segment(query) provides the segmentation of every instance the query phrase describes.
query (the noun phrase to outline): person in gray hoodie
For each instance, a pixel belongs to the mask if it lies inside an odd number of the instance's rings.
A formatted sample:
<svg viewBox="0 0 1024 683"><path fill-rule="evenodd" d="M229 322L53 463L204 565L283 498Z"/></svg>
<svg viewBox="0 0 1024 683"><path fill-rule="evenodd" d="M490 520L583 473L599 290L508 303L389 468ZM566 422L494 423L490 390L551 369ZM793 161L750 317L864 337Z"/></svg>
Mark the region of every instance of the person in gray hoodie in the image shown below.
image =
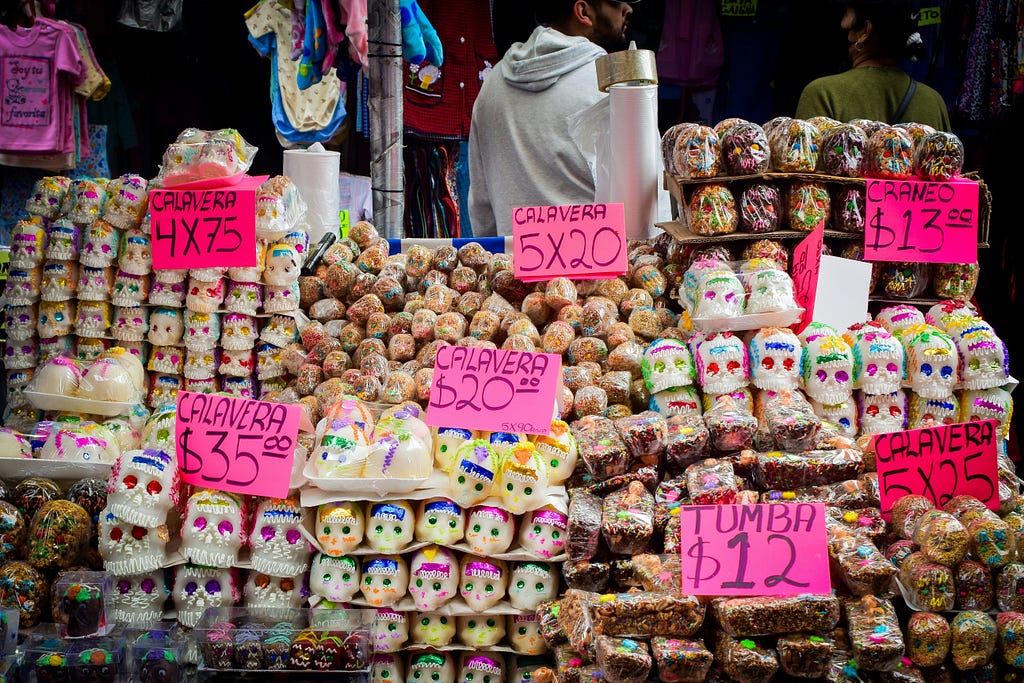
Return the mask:
<svg viewBox="0 0 1024 683"><path fill-rule="evenodd" d="M586 160L570 137L567 118L604 97L598 88L594 61L608 51L624 48L632 3L612 0L541 0L543 25L537 27L525 43L514 43L483 83L473 109L469 143L470 167L469 207L474 236L510 235L514 207L592 203L595 192L593 175Z"/></svg>

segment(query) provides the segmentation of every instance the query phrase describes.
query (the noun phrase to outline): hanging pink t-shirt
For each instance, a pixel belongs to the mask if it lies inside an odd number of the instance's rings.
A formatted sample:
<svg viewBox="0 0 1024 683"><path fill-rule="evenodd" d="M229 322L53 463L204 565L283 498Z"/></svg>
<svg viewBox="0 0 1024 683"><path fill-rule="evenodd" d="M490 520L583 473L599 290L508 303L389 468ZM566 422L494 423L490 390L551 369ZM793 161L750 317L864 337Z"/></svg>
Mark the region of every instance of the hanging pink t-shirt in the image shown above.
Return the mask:
<svg viewBox="0 0 1024 683"><path fill-rule="evenodd" d="M73 125L73 105L72 90L86 75L85 66L74 40L65 28L50 20L38 18L30 28L19 27L13 30L0 25L0 151L29 153L74 151L74 135L68 136L68 127ZM69 138L72 146L67 149Z"/></svg>

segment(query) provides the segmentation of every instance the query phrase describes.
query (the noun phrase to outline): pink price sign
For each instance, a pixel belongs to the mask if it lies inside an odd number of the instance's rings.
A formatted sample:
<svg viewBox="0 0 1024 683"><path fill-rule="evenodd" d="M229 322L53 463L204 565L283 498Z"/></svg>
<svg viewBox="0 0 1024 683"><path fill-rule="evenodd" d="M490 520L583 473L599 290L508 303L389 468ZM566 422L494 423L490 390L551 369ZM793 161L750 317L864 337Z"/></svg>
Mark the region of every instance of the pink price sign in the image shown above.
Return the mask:
<svg viewBox="0 0 1024 683"><path fill-rule="evenodd" d="M277 404L226 396L180 391L178 395L176 422L176 449L183 481L197 486L252 495L283 498L288 495L297 437L303 413L298 405Z"/></svg>
<svg viewBox="0 0 1024 683"><path fill-rule="evenodd" d="M971 495L984 502L989 509L999 510L997 462L997 424L995 420L985 420L874 435L874 442L882 514L887 519L896 500L905 495L916 494L926 496L938 507L942 507L956 495Z"/></svg>
<svg viewBox="0 0 1024 683"><path fill-rule="evenodd" d="M780 503L747 505L685 505L680 507L681 537L686 540L682 547L682 592L689 595L725 595L740 596L785 595L831 592L825 521L825 505L820 503Z"/></svg>
<svg viewBox="0 0 1024 683"><path fill-rule="evenodd" d="M155 269L180 269L214 267L252 267L257 265L255 222L256 216L256 190L268 176L251 177L247 176L235 185L209 189L163 189L150 191L149 208L151 225L153 264Z"/></svg>
<svg viewBox="0 0 1024 683"><path fill-rule="evenodd" d="M865 243L865 260L940 263L977 263L979 187L977 182L966 179L944 182L928 182L912 180L890 180L868 179L866 184Z"/></svg>
<svg viewBox="0 0 1024 683"><path fill-rule="evenodd" d="M427 425L438 427L456 426L473 430L502 431L547 435L550 430L561 372L560 355L493 349L447 346L439 349L436 358L426 418Z"/></svg>
<svg viewBox="0 0 1024 683"><path fill-rule="evenodd" d="M520 207L512 211L513 233L514 275L522 281L548 280L555 277L570 277L574 279L599 279L612 278L625 273L627 268L624 206L620 203L558 206Z"/></svg>
<svg viewBox="0 0 1024 683"><path fill-rule="evenodd" d="M823 221L805 238L794 248L791 274L794 284L795 299L798 305L804 309L800 322L794 326L794 331L799 334L813 319L823 247L824 227Z"/></svg>

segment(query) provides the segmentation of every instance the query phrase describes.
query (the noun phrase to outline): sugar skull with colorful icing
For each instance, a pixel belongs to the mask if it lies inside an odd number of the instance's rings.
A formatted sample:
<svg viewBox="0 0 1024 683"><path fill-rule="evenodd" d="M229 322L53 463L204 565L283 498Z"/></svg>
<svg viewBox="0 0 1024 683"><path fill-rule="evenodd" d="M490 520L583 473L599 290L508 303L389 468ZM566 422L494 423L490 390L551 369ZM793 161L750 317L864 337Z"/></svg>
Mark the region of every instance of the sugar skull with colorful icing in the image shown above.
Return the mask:
<svg viewBox="0 0 1024 683"><path fill-rule="evenodd" d="M249 536L252 549L251 562L254 570L275 576L294 576L300 574L309 568L311 548L301 529L305 523L306 513L296 496L282 499L269 498L261 500L256 508L252 531Z"/></svg>
<svg viewBox="0 0 1024 683"><path fill-rule="evenodd" d="M304 603L309 594L308 587L304 585L305 575L277 577L253 570L248 573L248 578L243 589L246 607L257 614L271 614L277 610L297 608Z"/></svg>
<svg viewBox="0 0 1024 683"><path fill-rule="evenodd" d="M857 414L860 434L871 434L895 432L906 429L908 416L908 399L905 391L901 389L890 394L872 395L861 392L857 397Z"/></svg>
<svg viewBox="0 0 1024 683"><path fill-rule="evenodd" d="M355 556L332 557L319 552L313 559L309 577L310 590L313 594L331 602L349 602L359 590L360 584L360 565L359 558Z"/></svg>
<svg viewBox="0 0 1024 683"><path fill-rule="evenodd" d="M150 527L165 523L169 511L181 503L181 484L177 458L159 449L130 450L120 455L112 470L108 486L108 507L111 512L130 523Z"/></svg>
<svg viewBox="0 0 1024 683"><path fill-rule="evenodd" d="M339 501L320 505L317 511L316 536L323 553L332 557L340 557L346 555L356 549L362 541L365 533L365 520L360 502Z"/></svg>
<svg viewBox="0 0 1024 683"><path fill-rule="evenodd" d="M905 359L904 350L900 341L877 323L872 322L863 325L855 330L851 328L844 337L852 348L854 387L870 394L889 394L899 390L903 382Z"/></svg>
<svg viewBox="0 0 1024 683"><path fill-rule="evenodd" d="M105 268L113 265L117 257L118 244L120 235L119 231L109 224L101 220L97 220L92 222L85 231L81 252L79 258L82 265L99 268Z"/></svg>
<svg viewBox="0 0 1024 683"><path fill-rule="evenodd" d="M843 434L851 438L856 436L858 432L858 409L853 397L834 405L826 405L814 400L811 401L814 413L824 421L836 426Z"/></svg>
<svg viewBox="0 0 1024 683"><path fill-rule="evenodd" d="M1002 439L1007 439L1013 407L1013 400L1009 391L1001 388L989 388L991 389L969 390L964 391L960 400L960 422L969 422L993 419L997 420L997 432Z"/></svg>
<svg viewBox="0 0 1024 683"><path fill-rule="evenodd" d="M469 510L466 526L465 539L467 544L473 552L487 556L491 556L506 552L510 546L515 536L515 520L508 512L500 508L489 506L478 506Z"/></svg>
<svg viewBox="0 0 1024 683"><path fill-rule="evenodd" d="M219 341L221 333L220 315L216 313L208 313L191 310L186 315L183 339L186 347L192 349L211 349L216 347Z"/></svg>
<svg viewBox="0 0 1024 683"><path fill-rule="evenodd" d="M389 653L401 650L409 637L409 627L406 612L399 612L389 608L377 608L375 618L371 632L371 636L374 648L377 653L385 652Z"/></svg>
<svg viewBox="0 0 1024 683"><path fill-rule="evenodd" d="M184 323L181 310L168 307L158 307L152 311L150 318L150 326L147 338L150 343L160 346L173 346L182 342L184 331Z"/></svg>
<svg viewBox="0 0 1024 683"><path fill-rule="evenodd" d="M116 623L132 624L159 621L164 613L164 604L171 593L165 581L164 573L161 569L152 572L118 577L114 580L114 591L111 596L113 609L110 619Z"/></svg>
<svg viewBox="0 0 1024 683"><path fill-rule="evenodd" d="M121 271L137 275L148 275L152 270L152 245L150 236L137 229L133 229L125 232L122 236L118 264Z"/></svg>
<svg viewBox="0 0 1024 683"><path fill-rule="evenodd" d="M66 261L49 261L43 265L40 283L40 297L42 301L48 302L64 301L74 297L77 280L77 266L74 262Z"/></svg>
<svg viewBox="0 0 1024 683"><path fill-rule="evenodd" d="M909 396L909 419L907 424L909 429L913 429L954 424L960 420L960 402L955 394L944 398L934 399L926 399L911 391L905 391Z"/></svg>
<svg viewBox="0 0 1024 683"><path fill-rule="evenodd" d="M797 336L789 328L763 327L757 331L751 339L749 345L751 383L759 389L775 391L797 388L800 384L801 364L803 348Z"/></svg>
<svg viewBox="0 0 1024 683"><path fill-rule="evenodd" d="M575 438L571 433L567 423L561 420L553 420L548 435L539 435L534 438L535 449L545 463L549 485L560 485L570 476L575 469L578 457L578 445Z"/></svg>
<svg viewBox="0 0 1024 683"><path fill-rule="evenodd" d="M405 501L392 501L369 504L366 534L366 543L375 551L381 553L390 553L397 552L404 548L413 540L415 527L415 516L411 505Z"/></svg>
<svg viewBox="0 0 1024 683"><path fill-rule="evenodd" d="M519 531L519 544L522 549L537 557L548 559L562 554L565 550L565 541L568 517L551 506L546 506L532 512L524 519Z"/></svg>
<svg viewBox="0 0 1024 683"><path fill-rule="evenodd" d="M204 349L203 348L186 348L183 373L186 378L192 380L208 380L215 376L221 363L221 350L216 348Z"/></svg>
<svg viewBox="0 0 1024 683"><path fill-rule="evenodd" d="M461 560L459 573L461 578L460 594L471 609L477 612L484 612L498 603L506 594L509 576L508 568L504 562L467 554Z"/></svg>
<svg viewBox="0 0 1024 683"><path fill-rule="evenodd" d="M388 654L396 651L383 651L378 648L374 656L370 677L370 683L405 683L405 669L403 656L400 654Z"/></svg>
<svg viewBox="0 0 1024 683"><path fill-rule="evenodd" d="M254 348L257 337L256 321L252 316L238 313L227 313L224 317L222 327L221 346L227 350L250 350Z"/></svg>
<svg viewBox="0 0 1024 683"><path fill-rule="evenodd" d="M176 403L178 391L182 389L182 378L177 375L158 373L153 373L150 385L150 391L147 404L153 409L167 403Z"/></svg>
<svg viewBox="0 0 1024 683"><path fill-rule="evenodd" d="M268 247L266 254L265 269L263 275L264 281L270 285L283 286L290 285L298 279L301 259L293 246L285 243L276 243Z"/></svg>
<svg viewBox="0 0 1024 683"><path fill-rule="evenodd" d="M507 615L508 623L507 627L509 643L516 653L530 655L538 655L547 651L547 646L540 634L539 622L535 613Z"/></svg>
<svg viewBox="0 0 1024 683"><path fill-rule="evenodd" d="M424 612L420 612L411 618L410 634L412 642L418 645L424 645L432 647L444 647L450 644L455 636L456 617L443 614Z"/></svg>
<svg viewBox="0 0 1024 683"><path fill-rule="evenodd" d="M837 335L823 335L807 342L803 354L803 386L809 397L825 405L837 405L852 398L853 386L852 380L853 366L852 351L844 339Z"/></svg>
<svg viewBox="0 0 1024 683"><path fill-rule="evenodd" d="M119 341L132 342L140 342L145 339L149 328L149 309L141 306L117 307L114 312L114 321L110 328L110 334Z"/></svg>
<svg viewBox="0 0 1024 683"><path fill-rule="evenodd" d="M172 597L178 612L178 621L187 628L194 628L205 610L211 607L231 607L237 605L241 598L238 570L233 568L217 568L192 564L186 564L176 568Z"/></svg>
<svg viewBox="0 0 1024 683"><path fill-rule="evenodd" d="M45 255L47 259L62 260L77 260L79 255L80 229L68 220L60 219L51 224L48 230L48 237Z"/></svg>
<svg viewBox="0 0 1024 683"><path fill-rule="evenodd" d="M297 325L294 317L290 315L278 314L272 316L260 333L260 340L280 347L285 347L299 340Z"/></svg>
<svg viewBox="0 0 1024 683"><path fill-rule="evenodd" d="M122 229L128 229L139 225L145 215L148 204L148 180L136 174L125 174L117 178L112 179L107 185L107 199L103 209L103 219Z"/></svg>
<svg viewBox="0 0 1024 683"><path fill-rule="evenodd" d="M449 485L453 500L463 506L470 506L483 501L490 496L498 463L498 459L488 442L482 439L464 442L456 451L453 460L453 466L449 479Z"/></svg>
<svg viewBox="0 0 1024 683"><path fill-rule="evenodd" d="M239 552L246 540L243 522L247 516L242 501L233 494L211 489L200 489L191 495L188 500L185 519L182 528L182 551L191 562L211 567L229 567L237 565Z"/></svg>
<svg viewBox="0 0 1024 683"><path fill-rule="evenodd" d="M961 317L948 321L946 331L957 345L960 361L960 377L964 388L973 390L993 388L1005 385L1009 380L1009 360L1006 346L989 324L977 317Z"/></svg>
<svg viewBox="0 0 1024 683"><path fill-rule="evenodd" d="M688 386L665 390L652 394L649 401L648 409L660 413L667 418L676 415L694 415L698 417L702 415L702 404L696 386Z"/></svg>
<svg viewBox="0 0 1024 683"><path fill-rule="evenodd" d="M454 554L446 548L432 545L417 551L412 558L410 569L411 576L409 590L417 609L427 611L434 611L446 604L458 593L459 579L459 564Z"/></svg>
<svg viewBox="0 0 1024 683"><path fill-rule="evenodd" d="M374 443L364 468L363 476L370 478L387 477L405 479L426 479L432 470L432 461L431 457L432 441L430 430L420 416L420 408L414 404L400 406L388 415L383 415L375 426L373 433Z"/></svg>
<svg viewBox="0 0 1024 683"><path fill-rule="evenodd" d="M458 679L459 683L504 683L504 666L503 659L498 655L471 653L462 653Z"/></svg>
<svg viewBox="0 0 1024 683"><path fill-rule="evenodd" d="M117 575L141 574L159 570L166 560L166 545L169 540L169 532L166 526L147 527L133 524L119 518L107 508L99 514L98 546L100 554L103 558L106 570Z"/></svg>
<svg viewBox="0 0 1024 683"><path fill-rule="evenodd" d="M660 338L651 343L644 351L640 366L646 387L651 393L692 384L695 378L693 361L689 350L683 342L670 338Z"/></svg>
<svg viewBox="0 0 1024 683"><path fill-rule="evenodd" d="M399 555L370 555L364 560L361 579L360 590L365 600L373 607L393 606L405 596L409 582L409 570L405 559Z"/></svg>
<svg viewBox="0 0 1024 683"><path fill-rule="evenodd" d="M716 319L736 317L744 313L746 295L743 285L735 273L727 272L703 279L695 293L695 304L692 314L695 319Z"/></svg>
<svg viewBox="0 0 1024 683"><path fill-rule="evenodd" d="M719 332L697 343L696 353L698 378L705 393L716 394L728 393L747 386L749 382L749 357L747 348L740 338L730 332Z"/></svg>
<svg viewBox="0 0 1024 683"><path fill-rule="evenodd" d="M513 564L509 586L509 599L513 608L534 611L540 603L557 597L558 589L558 572L553 570L550 564L542 562L517 562Z"/></svg>
<svg viewBox="0 0 1024 683"><path fill-rule="evenodd" d="M457 634L460 642L472 648L491 647L498 644L505 635L505 618L500 615L479 615L461 616L457 618Z"/></svg>
<svg viewBox="0 0 1024 683"><path fill-rule="evenodd" d="M521 514L536 507L543 499L547 491L547 469L534 444L528 441L524 441L517 444L513 450L501 461L498 488L503 505L513 514Z"/></svg>
<svg viewBox="0 0 1024 683"><path fill-rule="evenodd" d="M456 673L452 653L433 651L414 651L409 653L409 664L407 671L405 683L455 683Z"/></svg>
<svg viewBox="0 0 1024 683"><path fill-rule="evenodd" d="M910 327L925 323L925 316L920 310L913 306L906 304L899 304L881 309L874 319L881 324L893 335L899 337L902 332Z"/></svg>
<svg viewBox="0 0 1024 683"><path fill-rule="evenodd" d="M932 326L924 324L909 328L900 333L906 356L906 376L911 388L923 398L943 398L951 395L958 380L959 352L951 337Z"/></svg>
<svg viewBox="0 0 1024 683"><path fill-rule="evenodd" d="M28 269L41 265L44 259L47 242L47 235L42 218L20 220L11 231L10 267Z"/></svg>
<svg viewBox="0 0 1024 683"><path fill-rule="evenodd" d="M745 286L747 291L745 314L753 314L787 311L797 308L795 300L793 281L785 271L772 268L759 270L746 276Z"/></svg>
<svg viewBox="0 0 1024 683"><path fill-rule="evenodd" d="M434 449L433 454L434 460L438 468L447 473L452 471L454 455L459 446L466 442L481 438L480 432L454 427L437 427L433 441Z"/></svg>
<svg viewBox="0 0 1024 683"><path fill-rule="evenodd" d="M451 500L441 497L435 497L420 502L416 516L415 537L417 541L433 543L444 545L453 545L464 539L466 516L465 511Z"/></svg>
<svg viewBox="0 0 1024 683"><path fill-rule="evenodd" d="M33 215L48 218L55 218L61 213L61 205L71 185L71 180L64 176L56 175L52 176L45 176L36 182L31 193L26 201L25 210Z"/></svg>

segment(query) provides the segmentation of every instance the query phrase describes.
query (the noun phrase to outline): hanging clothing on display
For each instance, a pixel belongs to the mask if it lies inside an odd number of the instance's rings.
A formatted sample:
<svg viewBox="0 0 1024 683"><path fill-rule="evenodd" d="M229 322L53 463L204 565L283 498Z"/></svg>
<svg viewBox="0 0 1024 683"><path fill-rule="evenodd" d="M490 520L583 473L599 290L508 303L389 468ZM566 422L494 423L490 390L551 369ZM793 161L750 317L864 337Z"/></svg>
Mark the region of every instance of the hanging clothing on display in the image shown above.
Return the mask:
<svg viewBox="0 0 1024 683"><path fill-rule="evenodd" d="M456 170L458 142L439 143L414 140L407 140L404 151L404 159L406 175L405 192L405 237L436 238L460 238Z"/></svg>
<svg viewBox="0 0 1024 683"><path fill-rule="evenodd" d="M1018 4L1016 0L973 0L973 12L967 12L973 20L968 39L965 67L961 89L957 99L957 111L971 122L982 122L999 114L1010 102L1012 96L1013 80L1018 74L1018 38L1016 33L1018 18Z"/></svg>

